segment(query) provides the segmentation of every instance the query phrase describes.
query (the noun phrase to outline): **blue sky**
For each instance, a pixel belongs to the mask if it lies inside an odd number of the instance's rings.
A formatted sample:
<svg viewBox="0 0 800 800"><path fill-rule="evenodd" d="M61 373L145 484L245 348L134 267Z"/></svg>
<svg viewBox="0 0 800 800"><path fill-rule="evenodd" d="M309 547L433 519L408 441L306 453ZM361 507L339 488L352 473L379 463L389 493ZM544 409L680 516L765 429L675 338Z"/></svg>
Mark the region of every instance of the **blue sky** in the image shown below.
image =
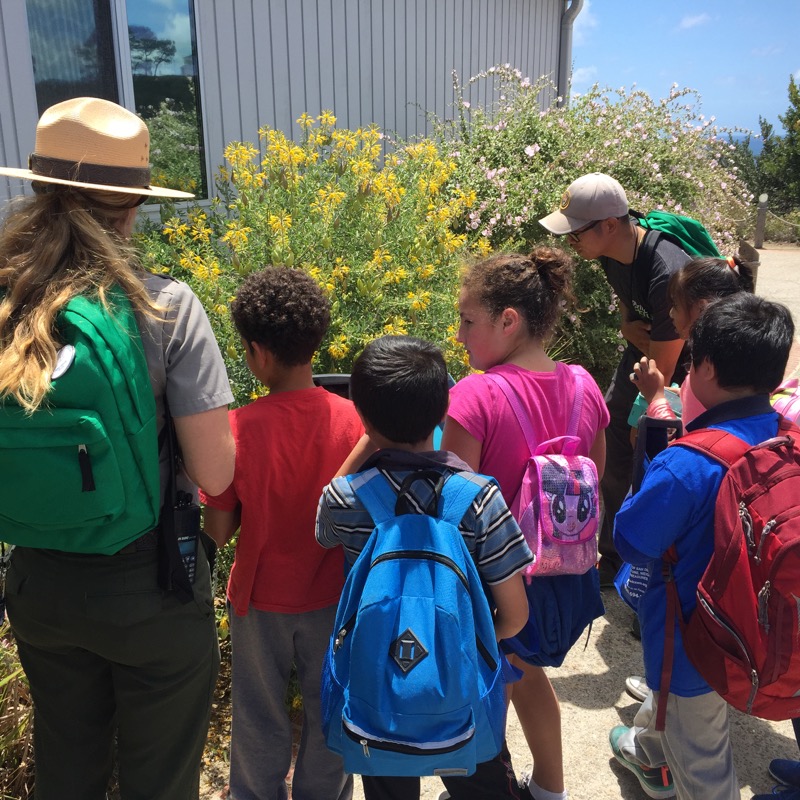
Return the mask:
<svg viewBox="0 0 800 800"><path fill-rule="evenodd" d="M573 91L581 92L593 85L630 88L634 83L655 99L666 97L673 83L698 90L706 118L716 116L716 125L747 128L757 131L759 115L771 122L779 135L784 132L777 115L785 113L789 105L787 89L790 74L800 83L800 0L674 0L664 3L650 0L640 3L618 0L586 0L575 22L573 44Z"/></svg>

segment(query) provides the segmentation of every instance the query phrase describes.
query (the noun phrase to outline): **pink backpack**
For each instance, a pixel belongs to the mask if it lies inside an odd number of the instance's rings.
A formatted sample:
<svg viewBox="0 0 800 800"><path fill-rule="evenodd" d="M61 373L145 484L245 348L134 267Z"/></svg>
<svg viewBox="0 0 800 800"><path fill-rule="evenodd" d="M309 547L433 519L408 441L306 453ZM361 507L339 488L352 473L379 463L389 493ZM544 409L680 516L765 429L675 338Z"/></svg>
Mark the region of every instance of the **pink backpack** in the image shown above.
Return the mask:
<svg viewBox="0 0 800 800"><path fill-rule="evenodd" d="M544 575L583 574L595 566L597 559L597 535L599 516L598 475L594 461L576 453L581 441L576 435L584 398L584 381L582 375L570 371L576 384L576 396L566 435L549 439L538 444L530 421L515 390L504 376L496 373L486 373L507 398L525 437L530 454L520 488L511 505L511 511L518 523L535 558L533 563L525 570L526 577Z"/></svg>

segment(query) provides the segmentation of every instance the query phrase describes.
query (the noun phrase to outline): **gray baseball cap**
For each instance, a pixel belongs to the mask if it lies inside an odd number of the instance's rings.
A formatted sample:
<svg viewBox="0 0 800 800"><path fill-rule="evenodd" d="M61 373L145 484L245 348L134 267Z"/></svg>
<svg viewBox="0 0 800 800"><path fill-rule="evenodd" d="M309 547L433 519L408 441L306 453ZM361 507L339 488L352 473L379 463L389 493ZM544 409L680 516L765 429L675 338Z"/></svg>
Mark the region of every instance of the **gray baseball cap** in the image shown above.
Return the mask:
<svg viewBox="0 0 800 800"><path fill-rule="evenodd" d="M626 194L619 182L610 176L603 173L596 172L582 176L574 181L567 189L562 198L559 210L539 220L540 224L555 235L564 235L577 230L595 221L615 217L621 217L627 214L629 209Z"/></svg>

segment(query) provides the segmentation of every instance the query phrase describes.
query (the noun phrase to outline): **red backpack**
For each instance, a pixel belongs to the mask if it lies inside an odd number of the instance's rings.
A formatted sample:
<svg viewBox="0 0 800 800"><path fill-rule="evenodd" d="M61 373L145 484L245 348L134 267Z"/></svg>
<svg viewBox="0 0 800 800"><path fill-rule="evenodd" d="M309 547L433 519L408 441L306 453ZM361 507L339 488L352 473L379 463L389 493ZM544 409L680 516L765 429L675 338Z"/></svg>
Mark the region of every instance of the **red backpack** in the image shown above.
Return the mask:
<svg viewBox="0 0 800 800"><path fill-rule="evenodd" d="M798 681L800 661L800 428L781 417L777 436L752 447L732 434L716 429L699 430L685 435L674 445L693 448L714 458L728 470L721 484L715 506L713 555L697 587L697 608L686 624L682 618L677 589L672 578L672 566L680 556L672 546L662 558L667 592L667 620L678 618L687 655L703 678L730 704L742 712L770 720L783 720L800 716ZM658 704L657 730L663 730L673 657L674 625L667 625L660 692L665 701Z"/></svg>

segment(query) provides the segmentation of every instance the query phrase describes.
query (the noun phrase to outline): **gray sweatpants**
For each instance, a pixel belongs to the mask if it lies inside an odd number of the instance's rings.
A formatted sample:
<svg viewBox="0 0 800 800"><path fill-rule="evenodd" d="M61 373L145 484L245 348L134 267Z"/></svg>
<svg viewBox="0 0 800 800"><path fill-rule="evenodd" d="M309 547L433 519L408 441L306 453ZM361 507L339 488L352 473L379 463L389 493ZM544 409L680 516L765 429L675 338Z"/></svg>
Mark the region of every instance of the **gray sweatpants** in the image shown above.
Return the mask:
<svg viewBox="0 0 800 800"><path fill-rule="evenodd" d="M289 614L261 611L251 608L245 616L230 615L232 646L232 723L230 793L231 800L287 800L288 791L285 779L291 765L292 743L292 728L285 704L292 663L296 664L304 708L302 735L292 783L293 800L352 800L353 778L344 772L341 758L327 749L322 732L320 714L320 679L323 660L333 627L336 605L324 609L296 614Z"/></svg>
<svg viewBox="0 0 800 800"><path fill-rule="evenodd" d="M659 693L651 691L637 712L633 727L619 739L620 749L626 757L650 767L669 766L674 783L678 800L693 800L701 797L705 800L739 800L740 793L734 767L730 741L727 703L715 691L693 697L680 697L670 693L668 700L664 732L655 731L657 704Z"/></svg>

